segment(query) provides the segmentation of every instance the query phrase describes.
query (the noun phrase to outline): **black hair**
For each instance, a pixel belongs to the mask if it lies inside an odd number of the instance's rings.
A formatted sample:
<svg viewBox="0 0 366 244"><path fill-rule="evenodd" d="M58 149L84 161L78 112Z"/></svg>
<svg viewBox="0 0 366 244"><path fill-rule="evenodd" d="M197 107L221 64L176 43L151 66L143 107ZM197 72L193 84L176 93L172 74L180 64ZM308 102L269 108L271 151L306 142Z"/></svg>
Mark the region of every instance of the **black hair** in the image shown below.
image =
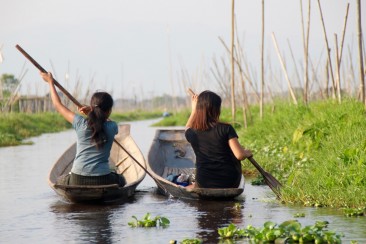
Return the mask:
<svg viewBox="0 0 366 244"><path fill-rule="evenodd" d="M92 142L94 142L97 148L102 148L105 144L107 140L107 137L105 132L103 126L105 122L108 118L112 108L113 104L113 99L109 93L103 92L97 92L93 94L91 100L90 105L92 109L88 115L88 125L90 129L91 127L92 133Z"/></svg>
<svg viewBox="0 0 366 244"><path fill-rule="evenodd" d="M222 101L220 96L215 93L211 91L206 90L199 94L196 106L196 112L192 122L192 128L199 130L207 130L215 126L219 121L220 114L221 110L221 103Z"/></svg>

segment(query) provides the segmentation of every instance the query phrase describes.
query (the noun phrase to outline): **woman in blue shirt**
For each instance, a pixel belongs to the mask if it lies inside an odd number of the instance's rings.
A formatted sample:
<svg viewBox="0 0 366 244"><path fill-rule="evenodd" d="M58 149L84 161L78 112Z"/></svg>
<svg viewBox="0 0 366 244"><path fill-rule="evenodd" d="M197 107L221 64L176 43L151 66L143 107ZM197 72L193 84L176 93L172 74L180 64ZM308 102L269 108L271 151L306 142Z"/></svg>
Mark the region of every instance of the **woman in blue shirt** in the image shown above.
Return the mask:
<svg viewBox="0 0 366 244"><path fill-rule="evenodd" d="M90 106L84 106L78 109L80 113L87 115L87 118L74 113L62 104L55 87L53 77L51 73L41 73L41 77L49 83L51 99L55 108L65 119L71 123L77 134L77 149L76 154L70 174L60 179L59 183L73 185L94 185L117 184L121 186L125 185L126 181L122 176L111 171L109 167L109 157L114 137L118 132L118 127L116 123L108 119L112 111L113 101L112 97L107 92L98 92L94 93L91 99Z"/></svg>

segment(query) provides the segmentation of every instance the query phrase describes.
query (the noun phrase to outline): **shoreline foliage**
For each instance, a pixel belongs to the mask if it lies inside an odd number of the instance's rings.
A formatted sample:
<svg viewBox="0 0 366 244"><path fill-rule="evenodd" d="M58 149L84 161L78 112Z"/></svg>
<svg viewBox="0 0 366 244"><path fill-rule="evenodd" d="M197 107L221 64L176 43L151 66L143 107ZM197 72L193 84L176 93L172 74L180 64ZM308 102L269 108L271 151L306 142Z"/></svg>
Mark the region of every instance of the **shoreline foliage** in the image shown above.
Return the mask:
<svg viewBox="0 0 366 244"><path fill-rule="evenodd" d="M51 112L46 112L44 113L2 113L0 117L0 147L21 145L28 144L32 144L32 142L25 142L24 140L31 137L38 136L44 133L53 133L62 131L71 128L71 124L66 121L62 116L57 113ZM112 113L111 119L117 122L126 121L133 121L147 119L158 118L162 116L162 112L157 111L153 112L134 111L136 112L122 113Z"/></svg>
<svg viewBox="0 0 366 244"><path fill-rule="evenodd" d="M319 207L323 206L339 208L343 207L348 208L364 207L366 202L366 120L363 104L354 100L345 100L340 104L333 100L313 102L307 106L301 105L296 106L283 103L276 103L276 113L267 113L263 121L257 121L246 129L240 130L241 142L253 151L258 162L285 185L281 191L281 200L286 203L293 203ZM244 167L251 167L250 162L244 161Z"/></svg>

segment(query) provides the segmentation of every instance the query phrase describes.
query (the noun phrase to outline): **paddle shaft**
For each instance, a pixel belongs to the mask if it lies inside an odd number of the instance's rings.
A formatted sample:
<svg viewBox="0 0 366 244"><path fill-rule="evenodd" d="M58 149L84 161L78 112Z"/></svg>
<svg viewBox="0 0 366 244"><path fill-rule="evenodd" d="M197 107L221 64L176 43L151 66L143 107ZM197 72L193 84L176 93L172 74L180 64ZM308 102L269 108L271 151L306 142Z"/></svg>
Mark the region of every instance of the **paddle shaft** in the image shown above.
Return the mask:
<svg viewBox="0 0 366 244"><path fill-rule="evenodd" d="M47 73L47 71L39 64L23 49L18 45L16 45L16 48L30 61L33 65L37 67L40 72ZM68 91L64 88L54 79L54 82L55 86L59 88L74 104L79 107L82 107L82 104L77 101Z"/></svg>
<svg viewBox="0 0 366 244"><path fill-rule="evenodd" d="M192 96L195 95L195 94L191 88L188 88L187 92Z"/></svg>
<svg viewBox="0 0 366 244"><path fill-rule="evenodd" d="M130 157L157 183L160 187L166 191L166 190L148 170L134 157L115 139L114 138L114 142ZM47 71L37 62L22 48L18 45L16 45L16 47L32 64L37 67L40 72L47 73ZM79 102L62 86L54 79L54 84L78 107L82 107L83 105Z"/></svg>

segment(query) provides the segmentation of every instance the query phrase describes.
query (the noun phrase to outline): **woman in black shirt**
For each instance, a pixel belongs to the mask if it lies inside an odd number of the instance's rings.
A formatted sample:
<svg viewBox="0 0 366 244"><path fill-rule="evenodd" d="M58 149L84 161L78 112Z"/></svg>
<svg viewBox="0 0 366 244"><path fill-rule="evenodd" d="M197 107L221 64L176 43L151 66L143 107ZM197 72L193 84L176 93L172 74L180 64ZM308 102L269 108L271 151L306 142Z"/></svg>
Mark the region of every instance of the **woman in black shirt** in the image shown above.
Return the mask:
<svg viewBox="0 0 366 244"><path fill-rule="evenodd" d="M221 97L210 91L204 91L198 95L192 94L192 111L186 125L186 130L185 134L186 138L191 145L196 155L196 187L211 188L235 188L239 186L242 174L241 165L240 161L252 156L251 151L243 148L238 141L238 136L234 128L229 124L223 123L219 121L221 106Z"/></svg>

